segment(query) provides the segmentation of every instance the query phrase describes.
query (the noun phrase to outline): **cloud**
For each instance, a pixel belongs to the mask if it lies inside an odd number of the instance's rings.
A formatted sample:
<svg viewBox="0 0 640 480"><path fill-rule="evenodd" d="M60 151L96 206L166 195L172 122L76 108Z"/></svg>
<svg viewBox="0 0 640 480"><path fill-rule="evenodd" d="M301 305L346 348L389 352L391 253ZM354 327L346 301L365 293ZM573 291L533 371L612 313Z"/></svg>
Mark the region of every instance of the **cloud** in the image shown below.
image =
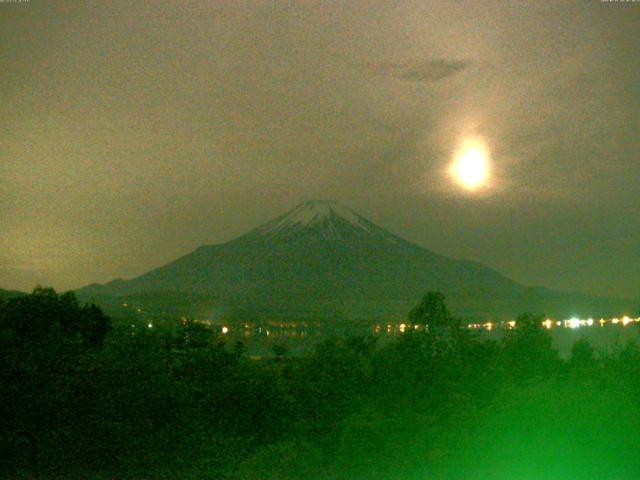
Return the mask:
<svg viewBox="0 0 640 480"><path fill-rule="evenodd" d="M376 72L402 80L428 83L438 81L451 76L469 67L470 63L465 61L454 61L442 59L433 59L428 61L400 64L375 64L371 66Z"/></svg>

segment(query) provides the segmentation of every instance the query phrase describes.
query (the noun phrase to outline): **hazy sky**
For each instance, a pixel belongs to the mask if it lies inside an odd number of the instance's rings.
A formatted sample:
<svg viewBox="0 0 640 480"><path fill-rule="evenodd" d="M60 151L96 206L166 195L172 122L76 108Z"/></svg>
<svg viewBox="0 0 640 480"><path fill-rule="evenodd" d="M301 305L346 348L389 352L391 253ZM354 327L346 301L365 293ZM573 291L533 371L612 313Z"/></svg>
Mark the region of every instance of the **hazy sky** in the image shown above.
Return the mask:
<svg viewBox="0 0 640 480"><path fill-rule="evenodd" d="M76 2L32 0L0 6L0 288L30 289L38 282L63 289L138 275L203 245L226 241L309 198L334 199L397 234L444 255L480 261L525 284L619 296L640 296L640 3L581 1L338 1ZM472 194L453 184L446 171L458 144L470 136L482 138L492 155L492 184Z"/></svg>

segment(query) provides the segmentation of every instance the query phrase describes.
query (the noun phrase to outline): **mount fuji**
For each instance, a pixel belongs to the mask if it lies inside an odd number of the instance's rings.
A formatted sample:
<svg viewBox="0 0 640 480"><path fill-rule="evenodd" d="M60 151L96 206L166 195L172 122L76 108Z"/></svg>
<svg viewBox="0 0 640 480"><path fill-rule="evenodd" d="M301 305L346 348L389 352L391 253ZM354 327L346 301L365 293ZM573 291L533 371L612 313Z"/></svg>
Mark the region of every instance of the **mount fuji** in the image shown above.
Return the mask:
<svg viewBox="0 0 640 480"><path fill-rule="evenodd" d="M131 280L118 279L103 285L93 284L78 291L79 296L105 304L129 303L143 306L148 312L215 317L222 315L246 318L259 316L340 321L403 319L426 291L435 290L443 292L453 313L469 319L509 319L522 312L544 313L555 317L619 315L632 306L630 301L554 291L538 287L526 287L477 262L447 258L401 238L376 225L336 202L312 200L302 203L290 211L227 243L202 246L182 257Z"/></svg>

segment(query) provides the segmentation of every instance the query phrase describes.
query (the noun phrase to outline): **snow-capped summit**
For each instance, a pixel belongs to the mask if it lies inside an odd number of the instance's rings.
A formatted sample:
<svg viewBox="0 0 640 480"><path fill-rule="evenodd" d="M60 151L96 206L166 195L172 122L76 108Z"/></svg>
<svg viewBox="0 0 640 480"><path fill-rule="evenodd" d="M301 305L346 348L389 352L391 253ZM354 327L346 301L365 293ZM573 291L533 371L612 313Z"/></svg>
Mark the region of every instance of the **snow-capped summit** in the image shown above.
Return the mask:
<svg viewBox="0 0 640 480"><path fill-rule="evenodd" d="M340 217L355 225L367 230L364 219L351 210L333 201L319 200L309 200L300 204L283 216L279 217L276 228L289 227L294 225L307 226L327 220L335 216Z"/></svg>
<svg viewBox="0 0 640 480"><path fill-rule="evenodd" d="M318 200L309 200L300 204L290 211L255 229L248 234L248 238L284 238L288 239L302 235L331 240L347 240L351 238L361 238L370 237L378 239L384 239L393 243L397 241L393 235L368 221L348 208L334 201Z"/></svg>

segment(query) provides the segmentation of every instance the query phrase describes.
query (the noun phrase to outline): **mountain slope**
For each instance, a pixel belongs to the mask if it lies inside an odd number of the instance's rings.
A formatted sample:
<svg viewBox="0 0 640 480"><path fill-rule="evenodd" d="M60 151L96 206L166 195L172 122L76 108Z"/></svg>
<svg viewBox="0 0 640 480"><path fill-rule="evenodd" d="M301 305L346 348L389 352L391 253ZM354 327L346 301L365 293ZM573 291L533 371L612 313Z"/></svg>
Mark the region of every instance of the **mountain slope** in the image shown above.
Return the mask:
<svg viewBox="0 0 640 480"><path fill-rule="evenodd" d="M149 308L161 307L166 311L212 316L224 311L248 315L258 313L302 318L349 319L401 319L428 289L443 291L454 313L470 318L491 319L511 318L522 311L544 312L555 316L616 314L628 306L624 301L524 287L478 263L444 257L402 239L379 227L348 209L333 202L309 201L228 243L204 246L168 264L128 281L118 280L105 285L93 285L80 291L81 296L116 301L125 298L135 298Z"/></svg>
<svg viewBox="0 0 640 480"><path fill-rule="evenodd" d="M8 299L20 296L26 295L25 293L17 291L0 289L0 300L8 300Z"/></svg>

